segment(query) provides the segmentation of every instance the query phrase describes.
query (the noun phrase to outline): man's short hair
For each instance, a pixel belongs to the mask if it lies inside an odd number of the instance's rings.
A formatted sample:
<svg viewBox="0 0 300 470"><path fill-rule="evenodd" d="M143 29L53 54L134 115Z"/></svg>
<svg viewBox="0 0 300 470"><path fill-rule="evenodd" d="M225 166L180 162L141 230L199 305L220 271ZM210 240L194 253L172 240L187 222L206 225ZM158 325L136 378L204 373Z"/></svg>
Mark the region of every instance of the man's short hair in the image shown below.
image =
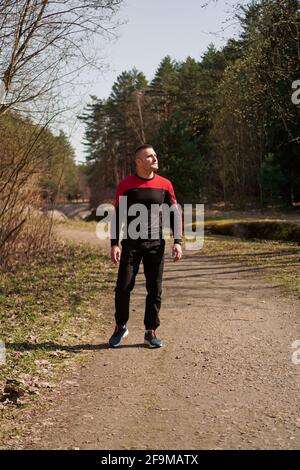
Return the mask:
<svg viewBox="0 0 300 470"><path fill-rule="evenodd" d="M142 150L149 148L153 148L154 147L150 144L144 144L142 145L141 145L135 149L134 156L136 157L138 153Z"/></svg>

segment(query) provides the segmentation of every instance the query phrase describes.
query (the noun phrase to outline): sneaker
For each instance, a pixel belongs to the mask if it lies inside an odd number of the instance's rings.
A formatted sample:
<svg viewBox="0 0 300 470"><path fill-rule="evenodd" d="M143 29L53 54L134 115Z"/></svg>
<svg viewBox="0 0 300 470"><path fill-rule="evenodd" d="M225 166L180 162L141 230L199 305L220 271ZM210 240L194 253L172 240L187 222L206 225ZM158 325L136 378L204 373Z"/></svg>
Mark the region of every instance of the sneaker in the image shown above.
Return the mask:
<svg viewBox="0 0 300 470"><path fill-rule="evenodd" d="M127 325L122 326L116 325L115 330L113 334L109 340L109 343L110 347L115 348L119 346L120 346L121 343L123 338L125 338L128 334L128 330L126 326Z"/></svg>
<svg viewBox="0 0 300 470"><path fill-rule="evenodd" d="M146 330L144 338L144 344L148 345L151 348L157 348L162 347L162 341L156 337L155 331L153 330Z"/></svg>

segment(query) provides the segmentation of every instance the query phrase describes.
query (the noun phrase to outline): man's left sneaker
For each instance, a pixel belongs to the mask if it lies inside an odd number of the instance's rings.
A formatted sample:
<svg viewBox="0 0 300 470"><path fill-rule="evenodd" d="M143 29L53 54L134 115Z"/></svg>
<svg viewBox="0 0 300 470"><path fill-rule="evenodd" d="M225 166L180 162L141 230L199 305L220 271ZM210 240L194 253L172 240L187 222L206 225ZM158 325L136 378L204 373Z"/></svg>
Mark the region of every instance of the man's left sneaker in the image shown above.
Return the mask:
<svg viewBox="0 0 300 470"><path fill-rule="evenodd" d="M162 347L162 341L158 338L156 337L155 330L146 330L144 338L144 344L148 345L151 348L157 348Z"/></svg>

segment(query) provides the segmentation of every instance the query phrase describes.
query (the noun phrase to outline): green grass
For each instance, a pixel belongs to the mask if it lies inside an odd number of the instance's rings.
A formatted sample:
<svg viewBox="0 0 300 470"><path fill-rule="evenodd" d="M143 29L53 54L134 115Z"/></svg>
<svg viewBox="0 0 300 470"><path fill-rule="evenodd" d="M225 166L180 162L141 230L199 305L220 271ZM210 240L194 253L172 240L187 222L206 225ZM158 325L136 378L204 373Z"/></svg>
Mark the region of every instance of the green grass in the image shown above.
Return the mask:
<svg viewBox="0 0 300 470"><path fill-rule="evenodd" d="M205 229L210 231L212 233L226 235L237 236L243 238L252 238L274 240L280 240L296 242L300 242L300 225L290 222L259 220L244 221L240 220L221 220L217 221L205 221Z"/></svg>
<svg viewBox="0 0 300 470"><path fill-rule="evenodd" d="M43 382L55 381L70 360L87 357L95 347L95 331L99 334L112 318L108 309L108 304L112 299L114 279L114 271L108 258L90 245L56 244L56 250L48 259L38 260L22 270L0 274L0 338L6 344L6 364L0 366L0 396L2 396L4 385L8 379L18 381L25 390L25 394L14 405L8 402L4 405L0 403L0 419L16 414L18 408L30 405L39 391L43 389Z"/></svg>

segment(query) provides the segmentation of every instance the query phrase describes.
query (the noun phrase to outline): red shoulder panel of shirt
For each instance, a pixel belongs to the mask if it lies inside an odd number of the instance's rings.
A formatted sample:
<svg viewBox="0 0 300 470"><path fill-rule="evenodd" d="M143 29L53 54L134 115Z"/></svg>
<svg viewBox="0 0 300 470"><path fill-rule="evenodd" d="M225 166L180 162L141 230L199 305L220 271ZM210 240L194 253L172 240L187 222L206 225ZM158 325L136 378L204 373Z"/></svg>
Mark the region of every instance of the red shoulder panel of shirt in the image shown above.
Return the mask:
<svg viewBox="0 0 300 470"><path fill-rule="evenodd" d="M119 202L119 198L127 191L131 189L143 188L160 189L168 191L171 193L172 197L176 202L175 196L173 193L173 189L172 184L169 180L157 174L155 174L154 178L150 179L145 179L141 178L134 174L134 175L129 176L122 180L119 184L117 189L117 193L116 197L115 206L117 206Z"/></svg>
<svg viewBox="0 0 300 470"><path fill-rule="evenodd" d="M129 176L120 182L120 186L122 187L123 191L124 192L129 189L142 187L140 188L150 188L163 189L168 190L171 184L169 180L157 174L155 174L154 178L150 179L144 179L134 175Z"/></svg>

